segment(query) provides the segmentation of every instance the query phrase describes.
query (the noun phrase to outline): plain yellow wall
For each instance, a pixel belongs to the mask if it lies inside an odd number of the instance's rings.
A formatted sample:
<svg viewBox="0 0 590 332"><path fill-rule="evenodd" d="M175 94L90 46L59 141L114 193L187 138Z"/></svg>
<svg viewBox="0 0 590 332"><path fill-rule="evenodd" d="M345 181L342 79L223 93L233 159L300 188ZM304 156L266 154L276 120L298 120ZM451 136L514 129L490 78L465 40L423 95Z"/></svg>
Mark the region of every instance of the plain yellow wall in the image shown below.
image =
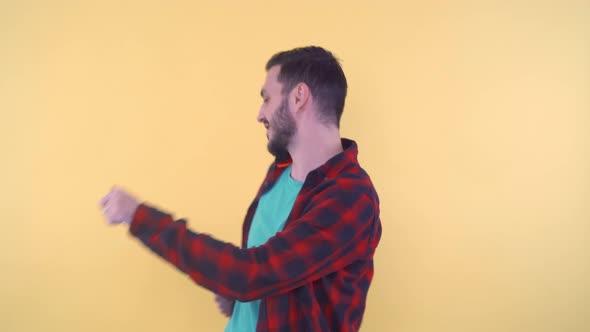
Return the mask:
<svg viewBox="0 0 590 332"><path fill-rule="evenodd" d="M586 1L421 2L265 1L1 1L0 6L0 212L3 220L0 247L0 331L222 331L225 323L210 295L129 237L125 229L106 227L97 204L113 183L122 185L146 200L189 220L192 228L238 244L242 218L270 162L263 128L255 122L266 60L277 51L316 43L334 51L341 59L351 87L342 124L343 135L359 141L361 162L371 175L381 196L383 235L376 257L376 273L361 331L432 332L581 332L590 330L590 4Z"/></svg>

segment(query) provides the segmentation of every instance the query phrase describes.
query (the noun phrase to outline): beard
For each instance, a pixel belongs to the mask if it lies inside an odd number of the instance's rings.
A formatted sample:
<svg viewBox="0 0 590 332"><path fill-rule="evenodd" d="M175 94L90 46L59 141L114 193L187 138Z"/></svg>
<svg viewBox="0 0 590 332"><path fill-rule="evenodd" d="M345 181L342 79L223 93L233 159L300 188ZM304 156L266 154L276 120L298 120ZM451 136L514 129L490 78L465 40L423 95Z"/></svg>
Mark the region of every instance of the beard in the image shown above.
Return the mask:
<svg viewBox="0 0 590 332"><path fill-rule="evenodd" d="M269 124L269 128L272 128L274 135L269 138L268 146L267 147L269 152L278 159L286 159L289 155L288 148L294 135L296 132L296 123L289 109L287 98L284 98L276 112L276 113L272 120Z"/></svg>

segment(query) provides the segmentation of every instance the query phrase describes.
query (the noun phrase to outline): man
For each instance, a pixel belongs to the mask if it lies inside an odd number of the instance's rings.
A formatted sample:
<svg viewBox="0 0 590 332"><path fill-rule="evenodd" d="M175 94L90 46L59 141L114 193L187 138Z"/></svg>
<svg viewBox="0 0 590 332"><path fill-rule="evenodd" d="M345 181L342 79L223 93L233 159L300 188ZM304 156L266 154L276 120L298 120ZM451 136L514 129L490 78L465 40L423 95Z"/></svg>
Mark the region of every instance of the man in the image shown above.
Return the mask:
<svg viewBox="0 0 590 332"><path fill-rule="evenodd" d="M238 247L188 229L185 220L174 221L172 216L140 202L122 189L115 188L101 200L105 217L110 224L130 224L130 233L163 258L187 274L198 284L216 293L216 300L222 312L231 317L225 331L358 331L363 316L368 289L373 276L373 256L381 235L378 197L369 177L357 162L357 144L339 136L339 125L345 102L347 82L338 60L329 52L319 47L304 47L276 54L266 63L267 77L261 92L263 102L257 118L267 129L268 149L276 158L269 168L266 178L247 212L243 226L242 246Z"/></svg>

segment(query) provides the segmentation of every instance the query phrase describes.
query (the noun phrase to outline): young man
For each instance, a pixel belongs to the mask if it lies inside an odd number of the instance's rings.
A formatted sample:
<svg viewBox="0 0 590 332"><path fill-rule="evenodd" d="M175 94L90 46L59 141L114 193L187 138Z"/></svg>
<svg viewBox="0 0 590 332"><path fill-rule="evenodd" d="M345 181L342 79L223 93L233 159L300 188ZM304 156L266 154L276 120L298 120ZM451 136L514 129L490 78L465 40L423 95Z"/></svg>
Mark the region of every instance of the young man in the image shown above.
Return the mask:
<svg viewBox="0 0 590 332"><path fill-rule="evenodd" d="M319 47L304 47L276 54L266 63L267 77L261 92L263 103L256 119L265 125L268 141L268 149L276 158L247 213L243 226L242 246L238 247L188 229L185 220L174 221L172 216L140 202L122 189L115 188L101 200L105 217L110 224L130 224L130 232L154 252L187 274L198 284L214 292L222 312L231 317L225 331L358 331L363 315L368 291L373 275L373 256L381 235L378 196L369 177L357 162L357 147L356 142L339 137L339 124L345 102L347 82L338 60L329 52Z"/></svg>

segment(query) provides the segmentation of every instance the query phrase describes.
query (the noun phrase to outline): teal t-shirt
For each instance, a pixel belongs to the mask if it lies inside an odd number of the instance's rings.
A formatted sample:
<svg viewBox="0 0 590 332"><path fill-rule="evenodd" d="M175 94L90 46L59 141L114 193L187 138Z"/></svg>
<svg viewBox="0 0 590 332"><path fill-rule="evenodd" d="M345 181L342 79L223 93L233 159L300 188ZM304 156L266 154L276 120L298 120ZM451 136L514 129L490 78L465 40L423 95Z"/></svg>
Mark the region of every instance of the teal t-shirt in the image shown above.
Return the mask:
<svg viewBox="0 0 590 332"><path fill-rule="evenodd" d="M297 196L301 188L303 183L295 180L290 176L291 172L291 166L289 166L281 175L272 188L260 198L250 229L247 244L247 248L263 245L272 237L283 229L285 222L291 211ZM257 324L260 304L260 300L248 302L242 302L236 301L234 307L232 315L225 329L225 332L255 332Z"/></svg>

